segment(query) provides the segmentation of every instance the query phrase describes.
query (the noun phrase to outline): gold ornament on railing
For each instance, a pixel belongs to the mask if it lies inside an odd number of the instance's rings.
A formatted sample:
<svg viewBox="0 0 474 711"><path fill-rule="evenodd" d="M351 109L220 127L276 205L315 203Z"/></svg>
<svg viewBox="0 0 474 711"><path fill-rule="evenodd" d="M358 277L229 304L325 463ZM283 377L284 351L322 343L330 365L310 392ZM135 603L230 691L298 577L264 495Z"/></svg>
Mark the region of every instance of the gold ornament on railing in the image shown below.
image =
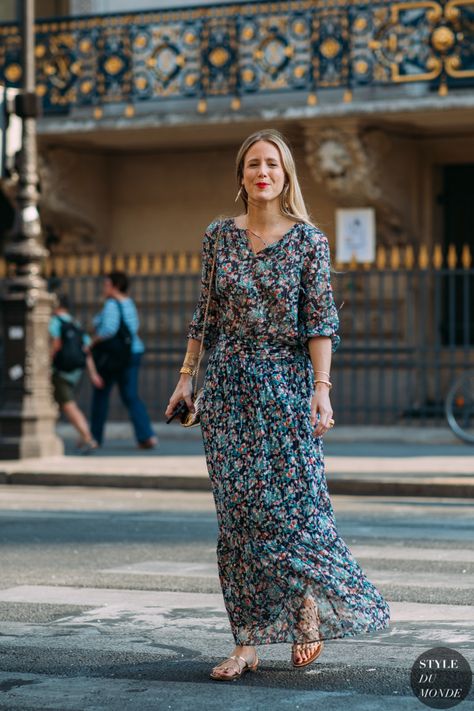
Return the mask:
<svg viewBox="0 0 474 711"><path fill-rule="evenodd" d="M443 264L443 255L441 247L439 244L436 244L434 249L433 258L433 265L436 270L438 270L442 268Z"/></svg>
<svg viewBox="0 0 474 711"><path fill-rule="evenodd" d="M391 254L390 263L391 269L396 270L400 268L401 259L400 261L400 252L399 248L396 245L392 247Z"/></svg>
<svg viewBox="0 0 474 711"><path fill-rule="evenodd" d="M457 263L457 257L456 250L454 246L455 245L450 245L448 249L447 260L448 267L452 270L456 269Z"/></svg>
<svg viewBox="0 0 474 711"><path fill-rule="evenodd" d="M387 259L385 247L383 245L379 245L377 249L376 258L376 265L378 269L383 270L386 268Z"/></svg>
<svg viewBox="0 0 474 711"><path fill-rule="evenodd" d="M465 244L462 249L461 258L461 263L464 269L466 270L471 268L472 260L471 253L469 245Z"/></svg>
<svg viewBox="0 0 474 711"><path fill-rule="evenodd" d="M179 252L155 253L156 254L138 253L123 254L51 255L44 261L43 270L44 276L49 278L54 274L60 278L73 278L77 276L92 276L97 277L116 269L124 270L132 276L140 276L166 274L200 274L202 266L202 258L199 252L188 252L183 250ZM431 253L426 244L420 244L416 256L414 246L410 244L402 248L397 245L390 246L378 245L374 262L358 262L354 253L350 261L343 264L334 260L333 265L336 272L357 271L370 272L376 270L389 270L393 271L418 269L426 270L431 268L438 271L444 268L452 270L459 268L466 270L471 269L473 260L470 246L465 244L458 255L455 245L449 245L446 256L441 245L436 243ZM0 277L7 275L7 265L4 259L0 259Z"/></svg>
<svg viewBox="0 0 474 711"><path fill-rule="evenodd" d="M428 269L430 263L428 251L426 245L422 244L420 247L418 255L418 264L419 268L423 270Z"/></svg>
<svg viewBox="0 0 474 711"><path fill-rule="evenodd" d="M414 249L412 245L407 245L405 249L405 268L409 270L413 269L415 264L415 254Z"/></svg>

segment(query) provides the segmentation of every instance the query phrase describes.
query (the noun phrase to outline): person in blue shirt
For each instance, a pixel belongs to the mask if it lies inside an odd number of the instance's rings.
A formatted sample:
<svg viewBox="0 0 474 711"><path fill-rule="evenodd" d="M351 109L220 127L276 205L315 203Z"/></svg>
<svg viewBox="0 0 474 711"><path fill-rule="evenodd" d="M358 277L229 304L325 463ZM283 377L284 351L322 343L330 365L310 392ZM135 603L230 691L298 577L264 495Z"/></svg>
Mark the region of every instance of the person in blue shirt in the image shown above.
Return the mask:
<svg viewBox="0 0 474 711"><path fill-rule="evenodd" d="M68 323L72 322L80 329L80 324L73 318L69 310L69 301L66 294L56 295L57 303L49 323L49 334L51 338L50 356L52 364L52 373L53 395L56 402L66 417L78 432L81 438L77 444L77 451L81 454L90 454L98 445L90 431L87 419L75 401L75 390L84 372L84 368L79 368L69 371L62 371L54 366L54 357L62 349L61 330L62 321ZM101 379L97 372L93 359L88 349L91 339L84 331L82 337L82 343L86 356L86 366L90 379L94 385L101 385Z"/></svg>
<svg viewBox="0 0 474 711"><path fill-rule="evenodd" d="M141 359L145 349L143 342L138 335L139 321L137 310L134 302L128 295L129 281L125 272L115 271L105 276L103 292L106 299L103 308L93 319L95 333L91 348L98 342L112 337L117 333L120 323L120 305L123 314L123 318L132 336L131 350L132 354L130 364L119 373L102 380L102 384L94 387L91 412L91 431L96 441L101 445L103 441L104 429L107 417L110 393L113 385L117 383L122 401L127 409L134 428L135 436L139 447L146 449L154 448L158 442L152 427L146 407L138 394L138 378Z"/></svg>

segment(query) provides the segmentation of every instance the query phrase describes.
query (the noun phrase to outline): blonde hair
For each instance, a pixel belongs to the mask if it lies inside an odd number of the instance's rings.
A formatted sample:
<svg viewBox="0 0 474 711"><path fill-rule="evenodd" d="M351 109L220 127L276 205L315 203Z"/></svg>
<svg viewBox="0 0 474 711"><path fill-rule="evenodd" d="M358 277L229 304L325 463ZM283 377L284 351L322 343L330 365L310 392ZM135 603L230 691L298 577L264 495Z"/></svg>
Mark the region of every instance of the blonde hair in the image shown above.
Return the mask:
<svg viewBox="0 0 474 711"><path fill-rule="evenodd" d="M248 211L248 195L242 183L245 157L252 145L259 141L263 141L273 144L278 150L281 158L286 180L285 186L280 194L280 209L282 214L294 220L313 224L306 207L298 181L294 159L290 148L284 136L275 129L263 129L252 134L245 139L238 152L236 159L236 171L239 194L244 204L246 212Z"/></svg>

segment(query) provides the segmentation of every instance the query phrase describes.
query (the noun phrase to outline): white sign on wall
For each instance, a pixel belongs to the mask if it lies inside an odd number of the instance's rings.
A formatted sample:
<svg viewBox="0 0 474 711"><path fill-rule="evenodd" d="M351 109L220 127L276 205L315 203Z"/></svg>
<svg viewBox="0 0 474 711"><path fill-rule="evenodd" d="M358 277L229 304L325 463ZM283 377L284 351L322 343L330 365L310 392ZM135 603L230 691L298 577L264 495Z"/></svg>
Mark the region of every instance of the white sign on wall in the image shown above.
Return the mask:
<svg viewBox="0 0 474 711"><path fill-rule="evenodd" d="M336 210L336 260L340 262L350 262L354 257L357 262L373 262L375 259L375 212L373 208L341 208Z"/></svg>

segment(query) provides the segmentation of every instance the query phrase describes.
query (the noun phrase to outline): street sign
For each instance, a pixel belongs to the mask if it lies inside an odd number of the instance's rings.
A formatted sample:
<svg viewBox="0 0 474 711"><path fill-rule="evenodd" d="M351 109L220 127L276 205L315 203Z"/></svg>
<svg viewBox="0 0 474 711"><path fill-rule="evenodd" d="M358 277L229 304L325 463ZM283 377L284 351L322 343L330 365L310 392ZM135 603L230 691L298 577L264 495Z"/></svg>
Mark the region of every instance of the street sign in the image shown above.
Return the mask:
<svg viewBox="0 0 474 711"><path fill-rule="evenodd" d="M375 259L375 212L373 208L341 208L336 210L336 258L338 262L351 262L354 258L356 262L373 262Z"/></svg>

